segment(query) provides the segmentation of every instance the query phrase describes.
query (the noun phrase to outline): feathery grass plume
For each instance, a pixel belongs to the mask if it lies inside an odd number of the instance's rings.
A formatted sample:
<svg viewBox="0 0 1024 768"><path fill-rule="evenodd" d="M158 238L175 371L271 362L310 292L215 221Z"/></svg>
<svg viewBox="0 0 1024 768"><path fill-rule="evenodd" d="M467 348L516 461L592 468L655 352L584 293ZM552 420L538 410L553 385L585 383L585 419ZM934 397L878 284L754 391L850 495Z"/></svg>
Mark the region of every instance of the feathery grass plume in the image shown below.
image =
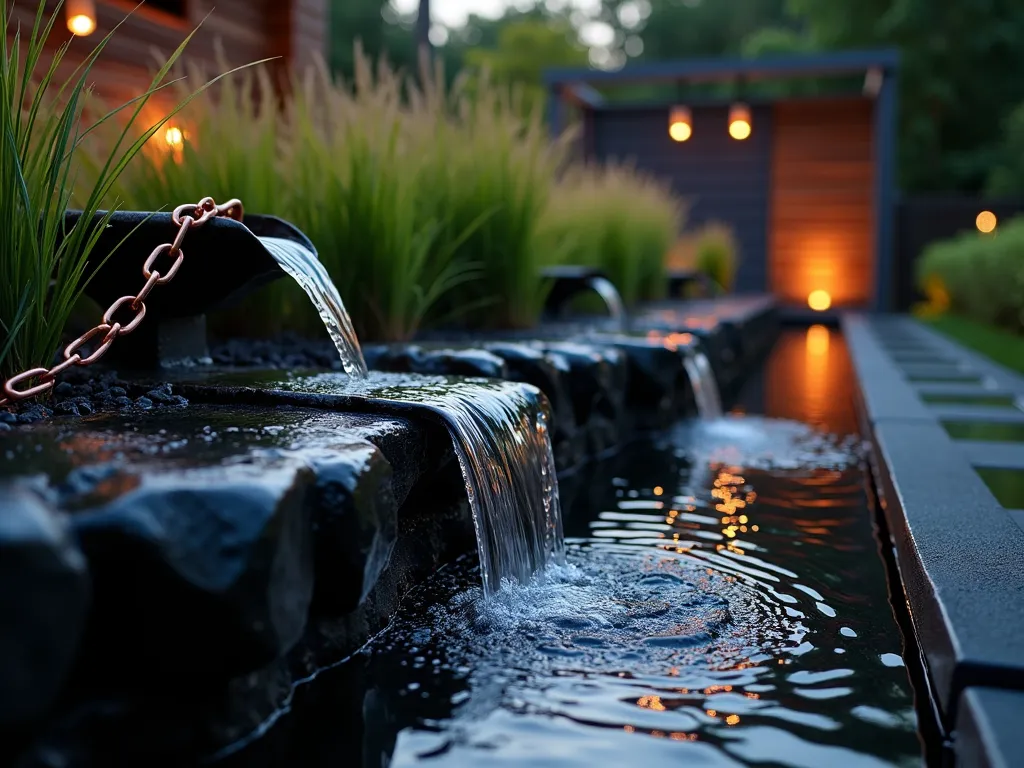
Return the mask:
<svg viewBox="0 0 1024 768"><path fill-rule="evenodd" d="M280 174L279 151L283 126L279 118L279 102L270 71L264 67L251 67L224 78L211 88L207 98L194 101L176 115L172 130L177 131L177 147L160 135L146 146L139 161L129 164L114 189L126 206L145 211L163 210L209 195L219 201L237 197L243 200L247 211L270 214L278 204L284 185ZM204 82L210 78L209 66L196 62L184 62L180 69L181 78L170 87L181 101L188 96L188 82ZM222 51L218 48L216 70L223 72L230 68Z"/></svg>
<svg viewBox="0 0 1024 768"><path fill-rule="evenodd" d="M667 186L639 172L629 165L610 164L603 166L577 166L569 170L557 184L543 222L543 239L564 263L597 267L604 270L628 304L663 297L666 285L665 257L676 239L683 219L682 204Z"/></svg>
<svg viewBox="0 0 1024 768"><path fill-rule="evenodd" d="M510 91L476 80L471 94L459 86L447 89L441 69L425 70L418 85L382 61L375 64L357 47L353 83L333 80L322 62L289 83L280 113L269 115L263 106L272 102L267 79L249 77L250 82L225 82L216 98L196 105L181 117L185 140L180 159L171 153L146 153L123 180L122 195L133 205L151 208L203 188L242 198L248 211L283 216L308 234L345 301L359 335L368 340L407 340L423 325L449 321L469 312L473 323L519 327L535 321L543 298L539 270L542 253L537 241L538 227L566 142L550 142L539 116L524 117ZM284 327L311 331L296 309L274 300L262 316L280 315Z"/></svg>
<svg viewBox="0 0 1024 768"><path fill-rule="evenodd" d="M13 28L8 2L0 3L0 25L4 31L0 60L0 215L4 225L0 230L0 328L6 336L0 344L0 378L50 362L58 348L66 322L86 285L87 265L102 256L93 252L102 228L90 225L126 167L166 122L204 89L205 85L185 95L176 106L138 135L132 128L155 93L162 88L167 75L195 33L189 34L141 95L87 124L82 114L91 68L117 29L105 36L63 82L57 74L69 50L70 40L57 47L47 61L45 44L62 12L60 2L48 16L45 2L39 1L30 33L25 37L20 27ZM97 157L90 185L81 192L82 215L70 230L65 226L65 213L71 205L79 166L78 148L91 132L115 123L123 123L104 154ZM100 215L101 224L108 220L113 210Z"/></svg>
<svg viewBox="0 0 1024 768"><path fill-rule="evenodd" d="M408 107L403 97L403 78L381 61L375 66L362 54L357 55L353 88L332 79L323 65L308 73L290 108L288 117L294 131L287 159L295 174L291 183L289 218L309 235L348 306L358 333L366 339L399 340L409 339L430 316L438 301L472 276L469 267L453 259L460 236L442 242L442 221L421 207L425 181L423 170L430 150L416 137Z"/></svg>
<svg viewBox="0 0 1024 768"><path fill-rule="evenodd" d="M708 222L695 234L695 266L698 271L710 278L721 291L728 292L732 290L739 261L739 248L734 234L728 226L715 222Z"/></svg>
<svg viewBox="0 0 1024 768"><path fill-rule="evenodd" d="M426 84L421 95L411 98L414 132L425 158L422 204L428 216L441 222L442 229L438 247L445 251L453 250L456 261L468 269L479 270L479 276L459 292L459 301L473 327L526 328L536 322L546 296L539 271L547 260L539 238L541 221L548 205L554 181L567 156L571 133L552 140L539 111L527 109L518 90L491 82L486 72L477 73L471 82L462 76L448 94L443 90L444 74L437 68L430 77L420 78Z"/></svg>

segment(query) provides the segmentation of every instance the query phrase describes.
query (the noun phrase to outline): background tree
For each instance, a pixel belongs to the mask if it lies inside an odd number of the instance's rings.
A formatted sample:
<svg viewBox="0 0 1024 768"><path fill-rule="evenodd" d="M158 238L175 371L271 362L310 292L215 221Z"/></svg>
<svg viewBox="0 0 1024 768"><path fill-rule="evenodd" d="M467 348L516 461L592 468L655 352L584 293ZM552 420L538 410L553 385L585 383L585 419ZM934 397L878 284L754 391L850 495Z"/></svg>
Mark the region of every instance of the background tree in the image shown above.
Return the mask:
<svg viewBox="0 0 1024 768"><path fill-rule="evenodd" d="M590 46L589 59L596 65L615 68L632 59L653 61L702 56L741 55L894 47L901 51L899 177L903 189L910 192L940 191L1024 193L1024 173L991 171L994 165L1009 168L1024 165L1017 148L1024 143L1010 114L1024 99L1024 3L1014 0L603 0L594 8L540 1L523 13L520 3L495 20L471 16L463 28L448 30L447 44L436 47L450 76L465 65L490 68L498 78L529 86L536 99L545 67L584 64L589 54L580 43L596 25L610 31L611 43ZM383 54L404 69L416 67L414 18L401 18L385 0L347 0L332 3L332 67L345 74L351 71L353 41L359 38L372 56ZM794 82L747 86L750 92L763 95L810 94L857 83ZM610 98L677 98L678 87L654 86L609 93ZM686 88L690 97L735 95L735 84Z"/></svg>
<svg viewBox="0 0 1024 768"><path fill-rule="evenodd" d="M516 85L521 91L526 109L538 109L543 107L546 97L546 91L543 85L543 72L550 67L585 66L588 60L586 48L579 43L576 31L566 21L525 17L499 25L495 47L474 47L467 50L464 57L465 64L474 69L487 71L494 81Z"/></svg>

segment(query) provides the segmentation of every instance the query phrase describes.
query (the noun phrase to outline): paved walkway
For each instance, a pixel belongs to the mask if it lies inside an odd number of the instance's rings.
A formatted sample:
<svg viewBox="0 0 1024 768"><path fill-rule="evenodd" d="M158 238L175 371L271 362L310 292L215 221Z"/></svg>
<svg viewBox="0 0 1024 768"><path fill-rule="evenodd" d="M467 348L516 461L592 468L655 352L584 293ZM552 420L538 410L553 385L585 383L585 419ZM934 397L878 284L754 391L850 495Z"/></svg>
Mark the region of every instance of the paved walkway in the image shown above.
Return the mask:
<svg viewBox="0 0 1024 768"><path fill-rule="evenodd" d="M952 736L957 762L963 765L1021 765L1017 730L1024 713L1024 508L1024 462L1024 378L904 316L848 316L842 321L860 383L860 411L865 432L874 444L873 467L916 634L945 728Z"/></svg>

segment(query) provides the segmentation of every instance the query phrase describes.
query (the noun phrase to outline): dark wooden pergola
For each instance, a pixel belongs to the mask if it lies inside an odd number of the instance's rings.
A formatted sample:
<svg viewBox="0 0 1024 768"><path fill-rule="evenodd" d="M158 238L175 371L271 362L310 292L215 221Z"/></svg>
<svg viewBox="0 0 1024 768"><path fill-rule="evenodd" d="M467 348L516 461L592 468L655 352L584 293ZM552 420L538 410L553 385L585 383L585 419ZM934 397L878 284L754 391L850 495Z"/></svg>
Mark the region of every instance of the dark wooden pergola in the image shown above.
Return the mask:
<svg viewBox="0 0 1024 768"><path fill-rule="evenodd" d="M553 132L563 130L569 105L580 109L584 130L583 152L595 161L631 159L645 170L668 179L682 196L694 199L695 220L734 218L744 244L745 291L781 290L785 300L796 300L795 288L787 294L785 286L808 284L807 271L829 272L843 303L883 310L893 306L896 123L899 55L894 49L748 58L699 59L632 65L616 71L585 69L553 69L544 74L549 96L548 118ZM693 103L694 139L677 145L667 135L668 103L616 103L605 98L599 89L625 85L725 82L754 83L758 81L865 76L861 94L808 98L763 99L750 102L756 128L750 141L730 141L714 125L723 120L729 105L720 101ZM864 288L844 292L843 284L860 282ZM833 266L806 264L828 257ZM809 254L810 250L831 251L831 255Z"/></svg>

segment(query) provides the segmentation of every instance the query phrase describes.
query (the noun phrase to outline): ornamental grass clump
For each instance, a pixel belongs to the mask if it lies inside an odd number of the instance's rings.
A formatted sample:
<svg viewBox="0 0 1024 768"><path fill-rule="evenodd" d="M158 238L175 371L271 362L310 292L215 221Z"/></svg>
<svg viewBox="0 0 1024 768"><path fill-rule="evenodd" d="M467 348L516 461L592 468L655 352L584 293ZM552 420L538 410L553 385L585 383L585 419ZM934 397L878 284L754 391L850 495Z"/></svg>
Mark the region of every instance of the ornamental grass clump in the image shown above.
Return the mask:
<svg viewBox="0 0 1024 768"><path fill-rule="evenodd" d="M722 224L712 222L703 226L695 235L694 254L695 268L710 279L720 291L729 292L733 287L739 259L739 248L734 234L730 228Z"/></svg>
<svg viewBox="0 0 1024 768"><path fill-rule="evenodd" d="M412 128L424 155L421 214L442 224L437 248L453 253L456 262L476 275L448 304L449 316L458 309L471 327L520 328L532 326L538 319L545 298L540 272L548 258L540 241L542 217L549 206L553 184L567 154L569 135L553 141L540 114L525 107L520 92L492 83L484 72L473 79L471 90L463 90L464 78L448 94L433 84L445 82L437 71L417 98L412 98Z"/></svg>
<svg viewBox="0 0 1024 768"><path fill-rule="evenodd" d="M346 303L359 336L365 340L406 340L424 326L463 320L476 326L511 327L530 325L537 319L543 298L540 270L544 254L538 243L539 225L565 151L565 141L551 142L539 115L527 115L512 92L476 77L471 92L460 85L448 89L441 69L426 69L414 80L357 52L352 83L332 79L323 63L293 78L281 97L265 73L248 73L225 81L208 100L193 105L180 116L183 144L179 151L146 151L124 176L118 192L131 206L152 210L203 194L242 198L248 212L274 214L292 222L309 236ZM305 298L291 286L280 282L245 304L229 324L233 331L315 330L316 315L307 309Z"/></svg>
<svg viewBox="0 0 1024 768"><path fill-rule="evenodd" d="M666 256L676 239L683 220L682 203L667 186L625 165L575 166L556 185L543 222L543 237L547 251L564 263L601 268L616 286L627 304L662 298L666 288Z"/></svg>
<svg viewBox="0 0 1024 768"><path fill-rule="evenodd" d="M284 215L290 172L280 158L289 136L280 114L281 102L268 66L259 66L240 71L221 79L204 99L195 100L182 109L164 135L157 135L122 173L111 196L111 202L119 201L124 209L147 211L170 210L183 202L211 196L218 201L240 198L247 212ZM278 333L286 328L311 332L323 326L302 290L290 281L281 281L266 287L234 310L215 314L210 320L211 332L222 335L248 334L261 335ZM186 61L178 70L182 77L170 86L180 98L187 96L188 82L203 82L210 74L206 65ZM218 68L224 72L227 68L223 52L218 51ZM108 137L102 134L96 144L101 147Z"/></svg>
<svg viewBox="0 0 1024 768"><path fill-rule="evenodd" d="M127 166L168 120L204 88L186 94L178 105L140 133L132 129L191 39L190 34L154 77L148 89L137 98L111 110L91 123L82 116L91 68L116 30L102 40L65 81L56 76L69 49L70 39L49 53L44 46L62 13L60 2L48 16L45 3L39 2L31 31L13 28L8 2L0 3L0 25L4 30L0 51L0 243L0 330L4 335L0 345L0 376L4 379L20 371L48 364L60 346L62 334L76 302L80 299L95 261L107 255L93 252L102 227L90 226ZM100 128L117 126L105 151L95 155L90 183L73 195L80 166L78 150L88 135ZM73 227L65 226L65 212L75 206L84 212ZM108 220L114 208L100 215L100 223Z"/></svg>
<svg viewBox="0 0 1024 768"><path fill-rule="evenodd" d="M323 67L308 73L287 114L293 133L283 157L292 174L285 215L310 236L348 307L360 337L378 340L404 340L410 338L432 315L440 300L473 276L473 266L456 260L454 254L469 229L448 227L441 214L422 205L428 178L425 171L430 148L415 128L403 96L403 80L383 63L374 68L360 55L352 89L331 79Z"/></svg>

